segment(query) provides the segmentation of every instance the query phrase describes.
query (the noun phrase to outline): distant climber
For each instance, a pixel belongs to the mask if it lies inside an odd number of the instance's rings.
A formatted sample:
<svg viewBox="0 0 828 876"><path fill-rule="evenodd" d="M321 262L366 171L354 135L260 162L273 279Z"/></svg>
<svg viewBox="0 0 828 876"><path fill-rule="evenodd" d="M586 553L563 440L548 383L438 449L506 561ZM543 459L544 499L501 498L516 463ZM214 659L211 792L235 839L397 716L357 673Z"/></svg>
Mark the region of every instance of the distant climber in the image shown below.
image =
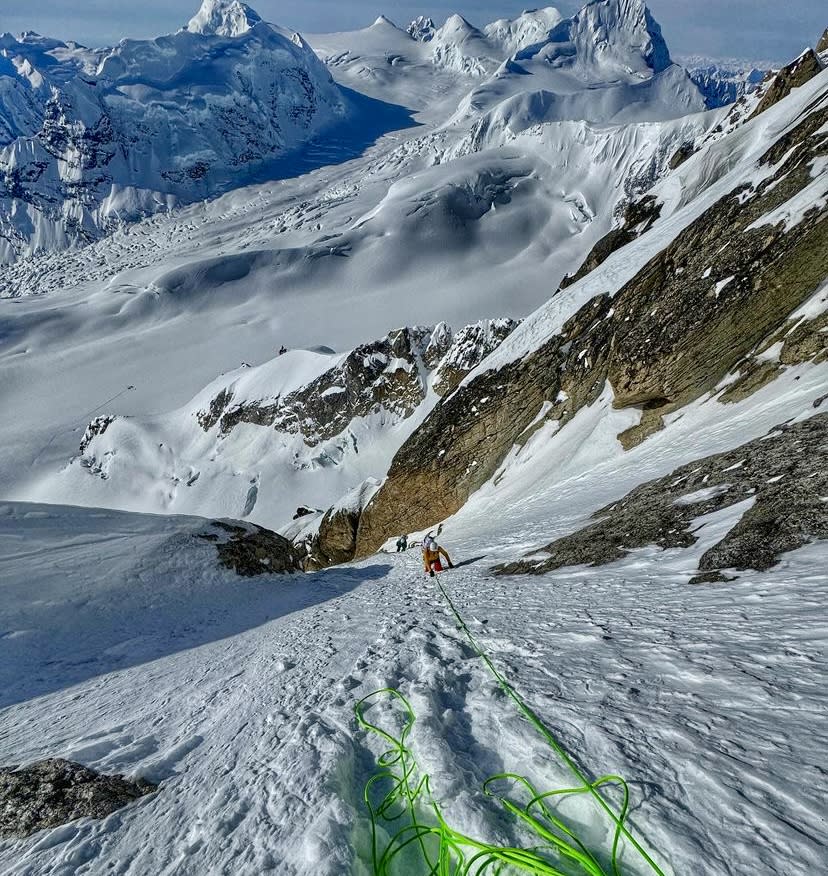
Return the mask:
<svg viewBox="0 0 828 876"><path fill-rule="evenodd" d="M397 552L406 552L408 545L407 535L404 534L399 537L396 543Z"/></svg>
<svg viewBox="0 0 828 876"><path fill-rule="evenodd" d="M449 568L453 568L453 564L446 550L436 542L433 534L429 533L425 538L422 545L422 551L425 570L432 578L438 572L443 571L443 568L440 557L444 557Z"/></svg>
<svg viewBox="0 0 828 876"><path fill-rule="evenodd" d="M279 350L279 356L281 356L288 352L286 346L282 345Z"/></svg>

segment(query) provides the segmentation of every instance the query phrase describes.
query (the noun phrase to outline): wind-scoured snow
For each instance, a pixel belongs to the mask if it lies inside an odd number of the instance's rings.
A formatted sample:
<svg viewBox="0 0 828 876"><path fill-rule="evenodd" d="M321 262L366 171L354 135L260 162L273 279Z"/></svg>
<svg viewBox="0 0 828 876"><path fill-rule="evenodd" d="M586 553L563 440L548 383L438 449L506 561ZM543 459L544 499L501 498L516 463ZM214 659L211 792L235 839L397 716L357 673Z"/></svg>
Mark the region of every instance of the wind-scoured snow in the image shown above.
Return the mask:
<svg viewBox="0 0 828 876"><path fill-rule="evenodd" d="M102 511L6 503L0 517L2 664L10 674L0 757L22 762L53 754L162 783L159 792L101 822L83 821L0 846L0 861L7 872L60 873L80 862L128 861L141 871L199 872L219 868L299 874L367 872L369 826L360 793L380 750L354 727L353 706L360 697L389 684L409 696L418 716L411 742L453 827L484 839L519 843L521 833L504 821L480 785L493 772L516 771L546 789L572 782L466 646L415 552L382 555L308 578L243 579L209 570L210 544L190 538L191 522ZM621 773L632 783L632 826L666 872L696 875L818 871L824 850L818 789L811 780L825 746L825 661L817 615L826 584L819 544L789 554L769 573L743 572L728 585L687 587L702 552L736 523L745 503L704 519L701 537L692 549L643 549L602 569L572 567L541 578L492 578L487 567L581 526L591 512L641 482L695 457L702 431L707 452L732 447L807 409L825 379L825 366L797 368L736 407L707 398L630 454L614 438L622 424L608 394L565 426L554 443L555 465L541 458L552 451L538 434L506 467L505 475L446 523L441 539L457 561L476 561L441 578L479 642L572 753L589 771ZM569 809L592 844L609 841L596 811L580 803ZM644 873L625 852L630 872ZM59 636L44 635L59 619Z"/></svg>
<svg viewBox="0 0 828 876"><path fill-rule="evenodd" d="M825 106L828 70L748 122L749 108L704 110L716 85L673 64L657 23L639 0L599 0L568 19L551 7L481 26L452 15L442 26L421 18L405 29L382 16L362 31L301 37L264 21L240 0L207 0L185 28L169 36L98 51L29 34L0 37L0 175L11 236L0 256L0 447L0 766L57 757L159 783L159 790L100 821L84 819L30 836L0 839L0 872L11 874L130 873L371 874L371 827L362 794L384 748L356 727L355 702L379 688L399 688L418 715L409 741L451 826L483 841L522 846L534 844L482 788L489 775L514 771L543 791L571 786L571 775L516 710L463 637L415 550L396 554L393 539L372 558L312 574L241 576L220 564L208 517L245 517L301 540L318 531L324 511L364 508L400 447L461 373L504 368L541 347L590 297L614 293L717 200L740 187L745 200L773 170L757 161L809 111ZM737 403L719 400L736 376L664 419L666 427L625 452L617 435L640 422L640 409L616 409L611 385L564 425L543 421L551 403L539 404L534 428L439 534L456 565L440 578L478 642L588 775L621 774L631 785L630 827L668 875L819 874L827 854L820 774L828 747L824 607L827 582L824 541L786 553L770 571L730 570L719 584L690 584L703 553L736 526L754 498L692 521L698 540L689 548L638 548L602 567L570 566L542 576L494 576L492 566L517 560L590 524L593 514L648 480L826 411L828 362L792 365ZM632 200L647 191L662 207L654 225L583 279L558 291ZM256 148L263 145L262 95L285 95L266 154L280 158L271 180L241 187L239 118L256 120ZM579 797L561 808L605 861L613 836L600 812ZM825 197L826 167L816 161L810 186L761 222L792 224ZM356 415L344 365L360 346L378 404ZM154 120L145 145L108 155L110 133L94 127L104 107L116 131ZM402 325L414 326L410 355L369 347ZM791 315L790 329L825 312L825 285ZM22 160L42 148L44 123L58 149L39 174ZM527 317L492 354L493 317ZM282 110L303 105L307 82L294 69L306 72L319 100L303 120ZM92 181L92 208L64 199L67 186ZM626 847L621 868L632 876L648 872ZM214 121L227 106L236 107L224 138ZM410 384L418 391L389 399L386 389ZM171 161L185 176L158 184ZM673 158L688 143L693 153L676 168Z"/></svg>

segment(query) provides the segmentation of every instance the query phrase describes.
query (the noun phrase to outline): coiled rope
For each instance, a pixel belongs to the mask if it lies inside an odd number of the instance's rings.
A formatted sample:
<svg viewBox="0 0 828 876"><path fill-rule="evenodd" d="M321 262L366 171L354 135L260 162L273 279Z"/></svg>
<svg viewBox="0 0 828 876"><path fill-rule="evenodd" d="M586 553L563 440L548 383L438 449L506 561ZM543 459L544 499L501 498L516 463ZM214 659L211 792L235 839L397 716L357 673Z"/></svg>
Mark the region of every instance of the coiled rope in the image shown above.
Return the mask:
<svg viewBox="0 0 828 876"><path fill-rule="evenodd" d="M666 876L626 826L629 803L629 787L622 777L608 774L591 782L564 748L493 663L476 640L440 581L434 578L436 586L475 653L480 657L497 683L575 777L578 786L539 793L525 777L512 773L499 773L483 783L484 794L497 800L536 837L539 845L526 849L492 844L477 840L450 827L431 794L428 775L421 771L407 741L416 719L411 703L398 691L389 687L379 690L360 700L355 707L356 720L363 729L382 738L389 747L378 759L379 770L367 782L362 795L370 815L372 839L372 860L374 876L394 876L393 864L405 864L405 874L412 873L410 855L419 851L424 876L465 876L469 874L500 873L506 869L541 876L572 876L573 870L586 876L622 876L618 857L622 838L628 841L656 876ZM589 794L614 823L609 871L570 826L552 812L546 801L576 794ZM403 724L398 736L366 718L365 712L385 697L402 709ZM528 802L520 803L494 790L495 783L508 782L528 795ZM618 813L599 790L607 784L620 787L623 799ZM404 818L408 823L392 833L382 849L380 824L391 827ZM566 871L559 868L565 860L570 865ZM425 812L434 817L423 821Z"/></svg>

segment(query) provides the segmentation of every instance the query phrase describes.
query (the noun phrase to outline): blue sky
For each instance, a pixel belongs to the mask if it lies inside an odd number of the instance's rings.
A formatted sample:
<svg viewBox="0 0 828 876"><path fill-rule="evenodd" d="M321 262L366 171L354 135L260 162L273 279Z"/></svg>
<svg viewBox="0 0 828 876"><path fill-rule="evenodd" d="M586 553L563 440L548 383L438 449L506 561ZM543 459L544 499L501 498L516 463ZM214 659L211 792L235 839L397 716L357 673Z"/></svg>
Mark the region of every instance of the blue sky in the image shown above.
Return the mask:
<svg viewBox="0 0 828 876"><path fill-rule="evenodd" d="M673 55L701 54L712 57L728 57L784 61L796 56L806 45L813 45L828 22L828 7L823 0L651 0L648 4L661 25ZM144 38L175 30L186 22L196 10L201 0L30 0L11 5L7 0L0 14L0 32L31 29L47 35L79 41L89 45L111 44L124 36ZM484 0L478 3L467 0L308 0L254 0L249 4L268 20L308 33L348 29L368 25L381 12L402 26L417 14L431 15L439 24L451 12L459 12L478 26L500 17L511 17L532 5L531 0ZM576 0L561 0L556 4L562 12L572 13L582 4Z"/></svg>

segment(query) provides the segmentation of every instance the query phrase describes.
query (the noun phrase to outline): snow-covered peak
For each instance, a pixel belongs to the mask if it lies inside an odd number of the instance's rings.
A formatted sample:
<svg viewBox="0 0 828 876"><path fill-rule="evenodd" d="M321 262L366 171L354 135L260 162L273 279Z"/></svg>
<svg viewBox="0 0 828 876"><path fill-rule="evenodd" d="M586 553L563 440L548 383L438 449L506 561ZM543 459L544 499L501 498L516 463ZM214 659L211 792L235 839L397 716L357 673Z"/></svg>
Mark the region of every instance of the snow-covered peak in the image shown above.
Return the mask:
<svg viewBox="0 0 828 876"><path fill-rule="evenodd" d="M440 30L441 36L447 38L454 36L464 37L470 35L476 35L480 33L473 25L460 15L455 13L449 16Z"/></svg>
<svg viewBox="0 0 828 876"><path fill-rule="evenodd" d="M659 26L642 0L594 0L579 11L573 18L561 22L550 34L550 43L557 46L557 59L559 63L577 63L608 68L616 68L642 76L663 71L673 63Z"/></svg>
<svg viewBox="0 0 828 876"><path fill-rule="evenodd" d="M432 40L435 34L437 28L432 18L420 15L410 22L406 30L414 39L420 42L428 42Z"/></svg>
<svg viewBox="0 0 828 876"><path fill-rule="evenodd" d="M250 7L239 0L203 0L201 7L194 17L189 22L186 29L193 33L226 37L237 37L251 30L257 23L261 22L260 16Z"/></svg>
<svg viewBox="0 0 828 876"><path fill-rule="evenodd" d="M563 16L556 7L547 7L542 9L525 11L514 19L500 19L489 24L484 29L485 35L491 41L500 46L505 53L509 55L513 53L545 39L550 31L561 22Z"/></svg>
<svg viewBox="0 0 828 876"><path fill-rule="evenodd" d="M347 111L342 95L319 59L298 35L262 21L256 13L238 0L206 0L187 28L155 40L123 39L114 48L89 50L41 37L0 37L0 174L5 184L0 184L0 262L10 261L29 251L68 246L77 234L86 242L118 224L179 203L186 203L241 184L287 157L323 131L341 122Z"/></svg>
<svg viewBox="0 0 828 876"><path fill-rule="evenodd" d="M465 74L477 77L484 76L494 71L500 62L497 49L486 38L484 34L459 14L450 15L443 25L435 31L431 44L434 48L432 54L433 62L439 66Z"/></svg>
<svg viewBox="0 0 828 876"><path fill-rule="evenodd" d="M388 17L381 13L375 20L371 26L371 28L381 28L390 27L396 29L398 29L396 25Z"/></svg>

